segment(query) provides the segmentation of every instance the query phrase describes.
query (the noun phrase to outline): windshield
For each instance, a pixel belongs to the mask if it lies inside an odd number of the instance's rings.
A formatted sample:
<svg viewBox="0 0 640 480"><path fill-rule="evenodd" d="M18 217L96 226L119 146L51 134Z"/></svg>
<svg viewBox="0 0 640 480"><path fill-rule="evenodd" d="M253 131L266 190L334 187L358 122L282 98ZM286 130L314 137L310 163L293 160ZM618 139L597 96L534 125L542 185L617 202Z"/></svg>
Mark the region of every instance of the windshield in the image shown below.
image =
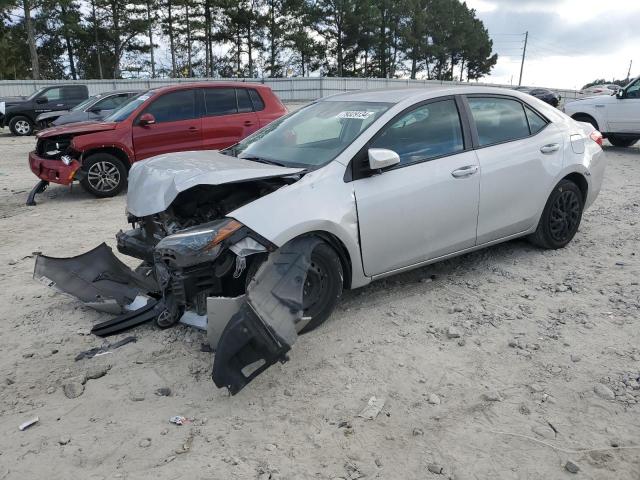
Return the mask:
<svg viewBox="0 0 640 480"><path fill-rule="evenodd" d="M128 118L130 114L134 111L153 95L154 90L149 90L131 98L128 102L124 103L121 107L117 109L110 115L104 119L104 122L120 122Z"/></svg>
<svg viewBox="0 0 640 480"><path fill-rule="evenodd" d="M277 120L228 149L224 153L248 159L290 167L302 167L312 169L322 166L333 160L392 105L388 103L345 101L322 101L305 107Z"/></svg>
<svg viewBox="0 0 640 480"><path fill-rule="evenodd" d="M71 109L73 111L82 111L83 109L91 104L99 98L99 95L94 96L90 97L82 102Z"/></svg>
<svg viewBox="0 0 640 480"><path fill-rule="evenodd" d="M45 91L47 87L44 87L37 90L29 96L28 95L27 100L33 100L43 92Z"/></svg>

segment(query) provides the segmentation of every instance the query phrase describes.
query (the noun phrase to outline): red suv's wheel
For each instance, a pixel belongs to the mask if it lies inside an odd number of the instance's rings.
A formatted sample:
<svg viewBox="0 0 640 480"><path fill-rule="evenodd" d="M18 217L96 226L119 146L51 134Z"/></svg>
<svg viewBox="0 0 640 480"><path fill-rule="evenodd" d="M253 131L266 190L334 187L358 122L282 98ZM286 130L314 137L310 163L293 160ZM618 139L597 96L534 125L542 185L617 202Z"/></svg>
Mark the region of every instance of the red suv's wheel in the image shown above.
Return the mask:
<svg viewBox="0 0 640 480"><path fill-rule="evenodd" d="M96 153L87 158L84 162L83 169L85 172L85 176L80 182L83 188L90 193L98 197L111 197L120 193L125 187L127 183L127 171L123 164L119 159L112 155L107 153Z"/></svg>

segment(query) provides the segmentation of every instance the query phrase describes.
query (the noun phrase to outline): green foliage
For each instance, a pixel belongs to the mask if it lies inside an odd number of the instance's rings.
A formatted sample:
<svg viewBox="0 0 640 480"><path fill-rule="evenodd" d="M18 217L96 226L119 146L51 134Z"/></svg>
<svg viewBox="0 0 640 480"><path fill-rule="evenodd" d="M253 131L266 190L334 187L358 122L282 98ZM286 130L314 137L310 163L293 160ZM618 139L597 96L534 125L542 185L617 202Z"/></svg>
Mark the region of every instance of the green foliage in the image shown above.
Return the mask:
<svg viewBox="0 0 640 480"><path fill-rule="evenodd" d="M39 76L50 78L115 78L156 74L177 77L211 76L276 77L317 73L330 76L427 78L445 80L474 80L490 73L497 60L488 32L473 10L458 0L61 0L0 0L0 78L27 78L39 66ZM28 38L24 17L30 19L34 35Z"/></svg>

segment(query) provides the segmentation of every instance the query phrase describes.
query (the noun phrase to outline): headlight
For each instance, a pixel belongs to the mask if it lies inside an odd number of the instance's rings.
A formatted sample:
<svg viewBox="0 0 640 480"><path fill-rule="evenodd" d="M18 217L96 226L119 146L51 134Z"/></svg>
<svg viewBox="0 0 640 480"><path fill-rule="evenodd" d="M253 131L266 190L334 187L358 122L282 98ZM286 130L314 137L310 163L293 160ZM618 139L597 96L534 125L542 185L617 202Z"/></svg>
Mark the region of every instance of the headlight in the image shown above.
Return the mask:
<svg viewBox="0 0 640 480"><path fill-rule="evenodd" d="M68 166L69 165L71 164L72 160L72 158L68 155L64 155L60 157L62 158L61 159L64 164Z"/></svg>
<svg viewBox="0 0 640 480"><path fill-rule="evenodd" d="M175 234L163 238L156 246L155 251L157 255L170 257L176 260L178 264L186 265L203 262L208 257L212 260L216 258L219 254L221 249L221 243L243 227L241 223L231 218L225 218L185 230Z"/></svg>

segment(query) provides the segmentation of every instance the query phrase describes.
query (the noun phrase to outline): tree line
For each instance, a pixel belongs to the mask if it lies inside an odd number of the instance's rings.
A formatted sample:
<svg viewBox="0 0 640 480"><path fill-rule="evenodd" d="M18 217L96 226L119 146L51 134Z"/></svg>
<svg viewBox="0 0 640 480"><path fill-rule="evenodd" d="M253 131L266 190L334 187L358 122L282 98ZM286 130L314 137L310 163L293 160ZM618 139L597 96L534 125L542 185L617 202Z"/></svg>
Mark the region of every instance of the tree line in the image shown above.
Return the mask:
<svg viewBox="0 0 640 480"><path fill-rule="evenodd" d="M458 0L74 0L0 0L0 79L83 79L145 77L272 77L320 75L345 77L422 78L445 80L476 80L489 73L497 60L488 32L473 10Z"/></svg>

